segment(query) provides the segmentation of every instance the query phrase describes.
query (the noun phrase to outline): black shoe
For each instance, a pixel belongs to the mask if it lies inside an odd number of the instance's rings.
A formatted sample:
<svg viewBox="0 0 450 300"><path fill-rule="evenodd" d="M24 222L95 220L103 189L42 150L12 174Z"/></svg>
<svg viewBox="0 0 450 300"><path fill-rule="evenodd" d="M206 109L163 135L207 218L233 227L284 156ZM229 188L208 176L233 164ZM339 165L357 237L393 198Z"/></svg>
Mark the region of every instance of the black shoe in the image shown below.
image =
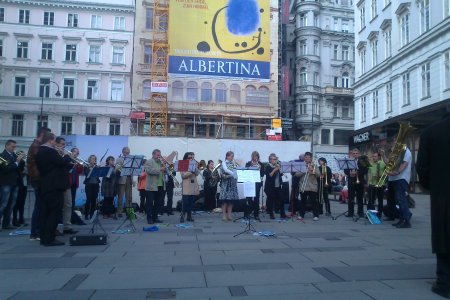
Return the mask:
<svg viewBox="0 0 450 300"><path fill-rule="evenodd" d="M157 219L152 222L156 223L163 223L163 221L159 219Z"/></svg>
<svg viewBox="0 0 450 300"><path fill-rule="evenodd" d="M11 230L16 229L16 226L12 226L10 225L8 226L2 227L2 229Z"/></svg>
<svg viewBox="0 0 450 300"><path fill-rule="evenodd" d="M362 213L359 213L358 216L359 218L363 218L366 216Z"/></svg>
<svg viewBox="0 0 450 300"><path fill-rule="evenodd" d="M409 221L405 221L400 224L395 227L399 228L410 228L412 227L410 222Z"/></svg>
<svg viewBox="0 0 450 300"><path fill-rule="evenodd" d="M57 240L52 241L54 242L48 243L44 243L43 245L47 247L50 246L60 246L65 245L65 243Z"/></svg>
<svg viewBox="0 0 450 300"><path fill-rule="evenodd" d="M12 225L16 227L20 227L20 226L19 222L15 221L12 221Z"/></svg>
<svg viewBox="0 0 450 300"><path fill-rule="evenodd" d="M398 226L404 222L403 218L402 220L401 218L398 222L391 224L391 225L395 227Z"/></svg>
<svg viewBox="0 0 450 300"><path fill-rule="evenodd" d="M154 221L148 221L149 226L150 225L153 225L154 223Z"/></svg>
<svg viewBox="0 0 450 300"><path fill-rule="evenodd" d="M354 214L346 214L345 217L349 218L353 218L354 216Z"/></svg>
<svg viewBox="0 0 450 300"><path fill-rule="evenodd" d="M63 236L63 233L59 232L61 231L55 230L55 236Z"/></svg>
<svg viewBox="0 0 450 300"><path fill-rule="evenodd" d="M393 221L396 219L391 217L387 217L382 220L384 221Z"/></svg>
<svg viewBox="0 0 450 300"><path fill-rule="evenodd" d="M78 231L71 229L64 229L63 232L63 234L74 234L78 233Z"/></svg>
<svg viewBox="0 0 450 300"><path fill-rule="evenodd" d="M261 220L259 216L254 216L254 219L260 222L261 222Z"/></svg>
<svg viewBox="0 0 450 300"><path fill-rule="evenodd" d="M450 290L446 290L440 287L435 283L434 283L432 287L432 292L441 296L442 297L449 299L450 299Z"/></svg>

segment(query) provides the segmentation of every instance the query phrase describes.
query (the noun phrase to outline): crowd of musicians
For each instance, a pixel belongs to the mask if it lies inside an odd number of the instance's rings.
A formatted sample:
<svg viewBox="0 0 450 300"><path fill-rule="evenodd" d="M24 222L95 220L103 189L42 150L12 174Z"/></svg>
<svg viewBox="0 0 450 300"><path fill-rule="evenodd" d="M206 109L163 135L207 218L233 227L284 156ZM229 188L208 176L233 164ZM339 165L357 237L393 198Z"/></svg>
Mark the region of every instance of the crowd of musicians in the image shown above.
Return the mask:
<svg viewBox="0 0 450 300"><path fill-rule="evenodd" d="M0 155L0 216L3 229L12 229L25 224L23 214L27 183L34 189L36 199L31 221L31 239L40 241L43 246L63 245L54 236L61 234L73 234L77 232L72 228L72 224L84 224L83 220L74 212L76 192L80 184L80 175L84 175L86 201L83 211L85 220L92 219L95 211L99 209L99 194L103 199L100 210L104 218L122 219L132 205L132 190L136 183L133 176L122 174L125 161L130 155L130 148L124 147L119 157L108 156L103 164L95 155L89 155L87 161L80 159L80 150L74 147L67 151L64 138L55 136L49 129L42 128L30 147L28 153L16 152L16 142L10 139L6 142L4 151ZM406 198L411 168L411 153L407 148L400 169L388 173L387 188L387 207L383 209L383 200L387 184L380 179L386 168L384 153L374 152L370 160L361 156L358 149L352 149L348 155L358 166L342 170L347 177L348 195L348 208L347 217L364 217L363 199L366 192L368 196L367 211L376 209L379 219L384 213L389 221L399 217L399 222L392 224L400 228L409 228L411 215ZM219 206L222 213L221 217L224 222L232 220L233 206L239 204L237 169L244 167L237 164L232 151L228 151L218 166L211 159L203 165L196 160L193 152L184 153L183 160L196 161L196 168L180 172L182 193L180 222L192 222L194 205L200 194L198 177L203 176L204 211L211 212ZM318 221L321 214L331 215L329 195L335 179L326 159L322 157L315 161L311 152L301 154L298 161L303 161L306 169L292 173L292 185L289 204L289 216L304 220L306 212L312 212L314 221ZM148 224L160 223L162 214L173 215L173 189L179 184L172 162L168 162L159 149L153 149L150 158L144 161L142 171L137 181L140 198L139 211L146 214ZM260 179L255 184L255 197L247 197L244 215L260 221L261 192L266 196L265 210L271 219L275 219L275 212L282 219L287 217L283 189L283 175L280 161L275 153L270 154L267 162L263 163L258 152L254 150L244 168L259 170ZM107 175L101 177L92 171L100 165L110 169ZM60 221L63 225L63 233L58 232L57 226Z"/></svg>

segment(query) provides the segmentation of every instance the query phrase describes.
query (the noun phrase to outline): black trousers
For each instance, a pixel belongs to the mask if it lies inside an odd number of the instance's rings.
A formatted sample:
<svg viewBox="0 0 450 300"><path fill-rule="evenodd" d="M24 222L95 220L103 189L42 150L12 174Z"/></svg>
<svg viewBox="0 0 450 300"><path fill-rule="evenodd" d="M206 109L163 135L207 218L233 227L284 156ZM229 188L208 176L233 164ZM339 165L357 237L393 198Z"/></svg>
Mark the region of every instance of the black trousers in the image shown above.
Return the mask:
<svg viewBox="0 0 450 300"><path fill-rule="evenodd" d="M348 191L349 191L348 208L348 215L353 217L354 213L355 197L356 197L357 208L357 212L360 216L364 214L363 201L364 191L364 187L363 183L358 183L360 184L349 184Z"/></svg>
<svg viewBox="0 0 450 300"><path fill-rule="evenodd" d="M86 194L86 198L85 211L84 210L85 217L92 217L95 210L96 210L97 200L99 189L99 184L86 184L85 187Z"/></svg>
<svg viewBox="0 0 450 300"><path fill-rule="evenodd" d="M282 191L281 187L277 188L268 188L266 191L267 198L266 203L267 211L272 217L274 214L274 210L278 209L280 210L280 214L281 218L286 216L284 208L284 204L282 200Z"/></svg>
<svg viewBox="0 0 450 300"><path fill-rule="evenodd" d="M436 277L437 275L436 284L437 285L442 289L450 292L450 254L444 253L446 254L438 254L437 252L436 256L437 260Z"/></svg>
<svg viewBox="0 0 450 300"><path fill-rule="evenodd" d="M300 194L301 195L300 208L299 213L301 217L304 217L306 210L306 206L309 202L312 206L312 210L314 217L318 217L319 215L319 205L317 197L318 197L318 192L306 191L305 192Z"/></svg>
<svg viewBox="0 0 450 300"><path fill-rule="evenodd" d="M164 195L164 189L162 186L158 186L158 191L146 191L146 201L145 205L148 224L149 223L158 219L159 205L161 202L160 198L161 199Z"/></svg>
<svg viewBox="0 0 450 300"><path fill-rule="evenodd" d="M18 191L16 202L13 208L13 224L17 223L21 224L25 224L24 217L24 208L27 195L27 186L19 186Z"/></svg>
<svg viewBox="0 0 450 300"><path fill-rule="evenodd" d="M387 203L387 210L391 216L395 218L397 209L396 208L395 192L394 185L392 181L388 181Z"/></svg>
<svg viewBox="0 0 450 300"><path fill-rule="evenodd" d="M325 205L325 211L327 214L331 214L331 208L329 198L329 194L327 189L325 187L323 190L323 202L321 205L319 202L319 211L321 210L323 214L323 205Z"/></svg>
<svg viewBox="0 0 450 300"><path fill-rule="evenodd" d="M217 207L216 200L217 186L213 187L207 187L204 189L205 205L204 204L206 212L207 211L211 211Z"/></svg>
<svg viewBox="0 0 450 300"><path fill-rule="evenodd" d="M55 190L41 194L40 220L40 240L41 244L47 244L52 243L55 239L55 233L58 223L60 214L62 210L64 198L63 194L64 190Z"/></svg>
<svg viewBox="0 0 450 300"><path fill-rule="evenodd" d="M378 212L378 216L381 216L381 214L383 210L384 187L385 186L379 187L377 187L373 185L369 185L369 191L368 189L369 195L369 201L367 205L367 210L372 210L376 208ZM377 207L375 207L375 203L377 203Z"/></svg>

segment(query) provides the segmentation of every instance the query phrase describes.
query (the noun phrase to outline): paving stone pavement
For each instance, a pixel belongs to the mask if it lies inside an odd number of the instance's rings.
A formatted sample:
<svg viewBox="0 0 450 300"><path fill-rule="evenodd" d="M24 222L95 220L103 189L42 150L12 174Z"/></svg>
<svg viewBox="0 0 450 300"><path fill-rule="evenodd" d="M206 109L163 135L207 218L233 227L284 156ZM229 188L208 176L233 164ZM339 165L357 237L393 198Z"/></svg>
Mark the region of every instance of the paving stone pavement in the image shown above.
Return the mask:
<svg viewBox="0 0 450 300"><path fill-rule="evenodd" d="M0 232L0 299L93 299L208 299L212 300L227 299L282 299L441 299L430 292L435 273L435 258L431 252L429 198L425 195L413 195L417 206L413 210L412 229L398 229L391 226L391 221L372 226L363 218L356 222L343 216L336 220L323 216L316 223L308 213L303 223L293 219L283 222L270 221L267 215L262 214L262 222L251 222L257 231L271 231L276 234L270 237L258 236L248 233L233 237L247 228L242 222L223 222L220 215L202 213L194 215L195 221L192 228L177 228L178 215L161 217L165 223L155 232L142 231L147 225L142 215L134 223L138 231L120 234L111 233L122 223L118 221L99 219L108 234L108 244L101 246L68 246L69 236L60 237L67 245L59 247L41 247L37 241L30 241L26 235L9 236L10 231L4 230ZM346 206L332 201L332 212L336 215L346 210ZM88 233L92 225L75 226L82 233ZM235 218L240 217L242 213L234 213ZM97 227L94 233L102 233ZM123 228L128 229L128 221Z"/></svg>

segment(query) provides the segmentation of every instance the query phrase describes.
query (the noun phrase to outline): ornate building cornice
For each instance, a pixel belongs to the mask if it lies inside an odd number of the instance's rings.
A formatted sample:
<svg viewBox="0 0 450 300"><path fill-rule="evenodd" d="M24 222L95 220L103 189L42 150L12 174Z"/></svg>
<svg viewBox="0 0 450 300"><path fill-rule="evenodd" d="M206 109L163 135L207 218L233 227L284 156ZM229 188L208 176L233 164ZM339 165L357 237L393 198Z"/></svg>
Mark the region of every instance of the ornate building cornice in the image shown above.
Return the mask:
<svg viewBox="0 0 450 300"><path fill-rule="evenodd" d="M122 13L133 14L135 11L135 7L132 5L122 5L103 3L87 2L64 0L57 1L41 0L0 0L0 4L3 3L17 5L48 7L61 8L67 9L84 10L93 11L91 10L100 11L118 12Z"/></svg>

